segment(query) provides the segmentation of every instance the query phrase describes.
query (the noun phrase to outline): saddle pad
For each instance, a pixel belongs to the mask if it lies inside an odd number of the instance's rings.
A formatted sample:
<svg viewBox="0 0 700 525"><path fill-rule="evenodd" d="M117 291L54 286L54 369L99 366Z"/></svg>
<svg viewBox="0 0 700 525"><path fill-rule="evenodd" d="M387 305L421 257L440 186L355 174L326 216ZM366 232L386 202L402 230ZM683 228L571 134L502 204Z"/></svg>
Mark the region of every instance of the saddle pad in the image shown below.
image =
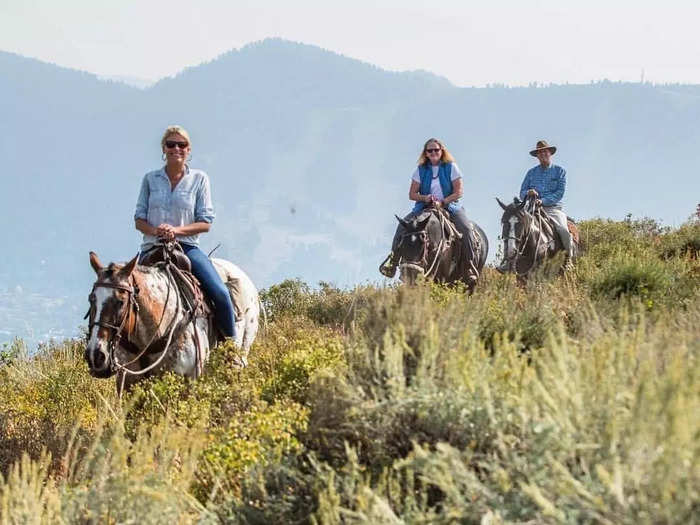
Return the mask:
<svg viewBox="0 0 700 525"><path fill-rule="evenodd" d="M226 283L226 285L229 290L234 306L235 320L238 321L243 318L243 312L241 307L244 303L245 298L243 292L240 280L233 278L229 278Z"/></svg>

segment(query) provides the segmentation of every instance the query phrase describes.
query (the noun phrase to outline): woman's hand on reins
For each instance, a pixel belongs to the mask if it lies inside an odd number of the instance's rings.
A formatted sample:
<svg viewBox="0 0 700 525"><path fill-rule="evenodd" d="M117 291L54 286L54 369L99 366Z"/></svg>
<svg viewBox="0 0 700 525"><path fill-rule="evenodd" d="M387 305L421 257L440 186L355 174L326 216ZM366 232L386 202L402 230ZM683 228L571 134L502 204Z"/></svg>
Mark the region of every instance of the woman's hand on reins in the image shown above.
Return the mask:
<svg viewBox="0 0 700 525"><path fill-rule="evenodd" d="M171 241L175 239L176 232L175 231L175 227L169 224L163 223L157 227L156 232L157 236L167 241Z"/></svg>

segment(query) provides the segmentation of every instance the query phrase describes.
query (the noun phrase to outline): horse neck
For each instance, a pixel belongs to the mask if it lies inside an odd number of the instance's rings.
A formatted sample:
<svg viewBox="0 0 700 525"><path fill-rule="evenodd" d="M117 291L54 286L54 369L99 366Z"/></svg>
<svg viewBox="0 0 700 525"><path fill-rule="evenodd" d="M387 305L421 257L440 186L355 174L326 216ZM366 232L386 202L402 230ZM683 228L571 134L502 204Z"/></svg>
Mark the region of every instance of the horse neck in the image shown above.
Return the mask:
<svg viewBox="0 0 700 525"><path fill-rule="evenodd" d="M443 227L441 221L441 220L438 216L438 212L431 215L431 218L424 228L433 245L433 250L437 245L442 239L444 235ZM432 233L437 234L433 237Z"/></svg>
<svg viewBox="0 0 700 525"><path fill-rule="evenodd" d="M159 340L167 335L168 329L182 317L181 303L178 290L164 271L153 271L143 272L136 269L133 274L135 283L139 289L139 293L137 297L138 311L138 320L133 340L131 342L136 346L141 348L153 341Z"/></svg>

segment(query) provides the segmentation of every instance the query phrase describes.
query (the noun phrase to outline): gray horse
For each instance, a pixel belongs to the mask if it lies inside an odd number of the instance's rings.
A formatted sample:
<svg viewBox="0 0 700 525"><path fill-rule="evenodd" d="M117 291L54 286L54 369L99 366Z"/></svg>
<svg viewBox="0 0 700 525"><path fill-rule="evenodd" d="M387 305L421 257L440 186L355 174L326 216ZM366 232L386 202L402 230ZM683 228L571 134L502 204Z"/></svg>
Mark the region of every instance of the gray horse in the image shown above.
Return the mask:
<svg viewBox="0 0 700 525"><path fill-rule="evenodd" d="M414 218L407 220L395 217L404 228L396 254L400 257L400 281L411 284L420 276L440 282L451 283L461 281L468 285L470 293L477 283L468 280L467 268L471 262L480 274L485 264L489 247L488 240L484 232L477 224L470 221L474 257L472 261L466 261L466 249L459 233L443 209L428 208Z"/></svg>
<svg viewBox="0 0 700 525"><path fill-rule="evenodd" d="M504 261L498 269L501 271L505 270L516 274L520 280L526 280L540 265L544 260L563 250L563 245L553 226L536 198L528 198L522 201L515 197L513 203L506 205L497 198L497 202L504 211L501 220L502 226L502 237L504 245ZM568 218L569 230L572 235L572 242L573 258L577 258L579 247L579 240L578 231L572 219ZM569 261L565 261L565 268Z"/></svg>

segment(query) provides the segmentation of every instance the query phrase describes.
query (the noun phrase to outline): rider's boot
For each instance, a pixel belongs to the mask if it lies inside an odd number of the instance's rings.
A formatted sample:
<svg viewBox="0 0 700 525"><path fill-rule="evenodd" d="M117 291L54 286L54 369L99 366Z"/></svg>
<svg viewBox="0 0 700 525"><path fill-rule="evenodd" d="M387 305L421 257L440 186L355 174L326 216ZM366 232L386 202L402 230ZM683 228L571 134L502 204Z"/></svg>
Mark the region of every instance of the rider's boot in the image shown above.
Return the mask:
<svg viewBox="0 0 700 525"><path fill-rule="evenodd" d="M396 257L393 250L381 264L379 268L380 273L389 278L394 278L398 264L398 257Z"/></svg>
<svg viewBox="0 0 700 525"><path fill-rule="evenodd" d="M573 245L572 240L570 235L566 236L562 235L562 242L564 250L566 253L563 270L567 271L573 269Z"/></svg>

